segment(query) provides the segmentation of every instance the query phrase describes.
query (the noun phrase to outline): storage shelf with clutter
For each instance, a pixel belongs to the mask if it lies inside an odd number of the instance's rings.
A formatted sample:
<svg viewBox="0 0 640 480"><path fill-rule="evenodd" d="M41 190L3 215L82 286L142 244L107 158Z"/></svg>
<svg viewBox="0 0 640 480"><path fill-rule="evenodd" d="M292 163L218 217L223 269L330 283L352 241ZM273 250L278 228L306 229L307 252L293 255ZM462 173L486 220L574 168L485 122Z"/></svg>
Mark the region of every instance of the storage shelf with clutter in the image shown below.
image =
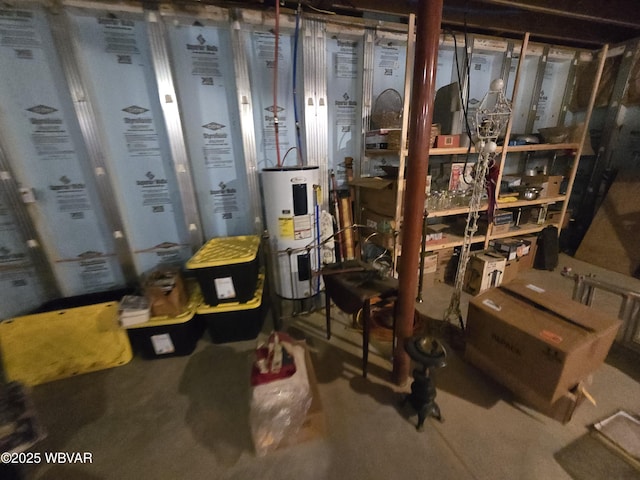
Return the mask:
<svg viewBox="0 0 640 480"><path fill-rule="evenodd" d="M470 39L468 44L479 67L470 71L468 78L455 78L454 71L440 71L436 84L436 92L425 205L429 224L440 223L454 224L469 214L468 197L478 154L474 146L469 146L468 131L464 119L473 117L478 100L494 78L503 78L504 94L512 104L513 116L497 142L494 159L497 170L493 173L496 183L495 202L485 197L479 211L491 216L490 208L512 211L512 218L508 225L500 225L490 222L472 238L472 243L488 249L490 240L538 233L547 226L553 225L561 229L567 222L570 213L568 205L578 163L582 152L591 152L587 128L594 101L585 102L579 109L573 108L574 80L583 69L572 70L571 65L590 65L592 78L580 85L590 84L592 95L598 88L606 51L576 51L530 42L526 33L521 41L506 42L477 36ZM409 127L406 122L385 135L393 141L363 142L363 155L387 163L394 157L398 159L380 180L361 178L354 182L386 182L386 191L367 191L373 184L359 184L359 207L372 211L370 198L375 197L379 214L386 215L385 225L394 225L397 232L394 255L400 255L402 250L402 214L406 172L404 162L409 154L406 140ZM426 239L425 249L432 252L462 245L463 236L449 228L440 239ZM405 93L410 96L411 75L405 75ZM409 38L407 45L409 59L415 46ZM367 132L365 138L378 138L381 132ZM442 148L449 136L448 148ZM442 48L451 48L444 42Z"/></svg>

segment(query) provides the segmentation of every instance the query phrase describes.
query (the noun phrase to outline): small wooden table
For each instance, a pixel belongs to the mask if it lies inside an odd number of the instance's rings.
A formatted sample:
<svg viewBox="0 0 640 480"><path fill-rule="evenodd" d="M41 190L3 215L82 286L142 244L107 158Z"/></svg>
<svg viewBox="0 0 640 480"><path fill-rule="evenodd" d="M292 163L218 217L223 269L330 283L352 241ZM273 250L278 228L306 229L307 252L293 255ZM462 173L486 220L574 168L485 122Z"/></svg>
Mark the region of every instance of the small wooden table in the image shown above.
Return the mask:
<svg viewBox="0 0 640 480"><path fill-rule="evenodd" d="M321 271L325 285L326 327L327 339L331 339L330 310L332 300L341 311L354 315L362 309L363 339L363 358L362 371L363 377L367 376L370 327L370 308L372 299L384 299L398 295L398 283L397 279L382 276L380 272L370 264L357 260L351 260L343 262L335 263L324 267Z"/></svg>

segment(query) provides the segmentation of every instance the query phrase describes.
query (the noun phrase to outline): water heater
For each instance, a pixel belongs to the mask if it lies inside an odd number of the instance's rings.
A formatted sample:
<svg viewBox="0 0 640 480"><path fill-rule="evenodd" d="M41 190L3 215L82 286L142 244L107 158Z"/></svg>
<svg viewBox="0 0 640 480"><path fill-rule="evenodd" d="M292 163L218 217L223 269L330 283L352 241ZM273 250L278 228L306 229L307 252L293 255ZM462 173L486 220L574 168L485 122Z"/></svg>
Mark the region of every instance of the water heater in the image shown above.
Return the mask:
<svg viewBox="0 0 640 480"><path fill-rule="evenodd" d="M317 246L319 242L320 192L319 166L297 166L267 168L262 171L262 186L266 225L271 240L272 264L276 271L274 276L276 280L275 291L279 296L289 299L301 299L311 297L321 290L321 277L316 275L319 263L318 257L319 253Z"/></svg>

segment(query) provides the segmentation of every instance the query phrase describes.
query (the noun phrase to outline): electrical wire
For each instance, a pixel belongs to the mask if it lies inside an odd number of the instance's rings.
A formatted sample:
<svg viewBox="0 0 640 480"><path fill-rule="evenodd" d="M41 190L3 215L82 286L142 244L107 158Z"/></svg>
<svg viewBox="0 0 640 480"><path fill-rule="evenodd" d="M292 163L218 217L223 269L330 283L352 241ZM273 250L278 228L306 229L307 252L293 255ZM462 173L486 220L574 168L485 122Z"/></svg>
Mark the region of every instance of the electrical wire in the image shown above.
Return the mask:
<svg viewBox="0 0 640 480"><path fill-rule="evenodd" d="M306 6L311 9L317 12L326 14L331 15L336 15L336 12L325 10L317 8L310 4L307 4Z"/></svg>
<svg viewBox="0 0 640 480"><path fill-rule="evenodd" d="M297 61L298 55L299 29L300 19L302 11L300 2L298 3L295 20L294 44L293 61L292 87L293 97L294 117L295 121L298 165L303 165L302 151L300 122L299 117L297 101L297 91L296 87L297 83Z"/></svg>
<svg viewBox="0 0 640 480"><path fill-rule="evenodd" d="M298 148L294 146L295 147L290 147L285 153L285 154L282 159L282 162L280 166L284 166L286 159L289 153L294 150L297 150Z"/></svg>
<svg viewBox="0 0 640 480"><path fill-rule="evenodd" d="M466 24L466 13L465 15L464 38L464 69L461 75L458 51L457 39L454 31L447 31L452 36L454 44L454 54L457 78L459 87L458 91L461 107L463 112L464 124L469 143L465 157L465 161L462 171L462 178L465 184L469 184L473 183L473 178L468 179L466 175L472 144L472 135L468 117L468 104L470 93L470 79L471 57L468 53L468 38ZM463 84L466 89L466 102L462 92Z"/></svg>
<svg viewBox="0 0 640 480"><path fill-rule="evenodd" d="M280 154L279 133L278 105L277 102L278 76L279 41L279 30L280 0L276 0L275 3L276 8L275 19L275 28L274 33L275 37L274 54L273 92L273 108L274 122L275 144L278 169L282 166L281 158Z"/></svg>

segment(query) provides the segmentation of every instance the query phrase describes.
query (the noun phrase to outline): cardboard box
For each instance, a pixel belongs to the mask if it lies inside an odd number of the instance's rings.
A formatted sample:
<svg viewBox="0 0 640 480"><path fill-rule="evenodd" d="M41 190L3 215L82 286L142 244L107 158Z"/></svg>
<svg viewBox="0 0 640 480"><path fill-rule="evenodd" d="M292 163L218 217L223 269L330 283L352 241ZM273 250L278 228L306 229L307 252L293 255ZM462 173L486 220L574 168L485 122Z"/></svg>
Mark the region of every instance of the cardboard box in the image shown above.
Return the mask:
<svg viewBox="0 0 640 480"><path fill-rule="evenodd" d="M501 284L503 277L506 263L506 259L501 255L493 252L480 252L470 257L465 273L464 284L464 290L473 295L476 295L490 288L495 287Z"/></svg>
<svg viewBox="0 0 640 480"><path fill-rule="evenodd" d="M437 264L435 282L445 283L454 279L458 262L454 258L455 248L445 248L437 251Z"/></svg>
<svg viewBox="0 0 640 480"><path fill-rule="evenodd" d="M530 215L530 222L540 225L544 224L546 222L546 218L548 207L548 205L542 205L529 209Z"/></svg>
<svg viewBox="0 0 640 480"><path fill-rule="evenodd" d="M427 226L425 234L425 240L427 245L431 244L435 244L442 240L447 238L447 234L445 232L450 226L446 224L432 224Z"/></svg>
<svg viewBox="0 0 640 480"><path fill-rule="evenodd" d="M548 210L547 213L546 218L546 222L549 223L554 224L560 227L559 222L560 224L561 213L563 212L556 210Z"/></svg>
<svg viewBox="0 0 640 480"><path fill-rule="evenodd" d="M507 195L512 192L514 188L520 186L522 181L522 177L513 175L503 175L501 179L500 193Z"/></svg>
<svg viewBox="0 0 640 480"><path fill-rule="evenodd" d="M460 134L456 134L452 135L437 135L435 139L435 148L456 148L460 146Z"/></svg>
<svg viewBox="0 0 640 480"><path fill-rule="evenodd" d="M547 175L537 175L533 176L527 176L522 178L524 185L537 186L542 188L539 194L540 197L549 197L558 196L560 193L560 188L563 178L562 174L553 176Z"/></svg>
<svg viewBox="0 0 640 480"><path fill-rule="evenodd" d="M384 150L399 150L401 147L401 129L380 129L366 132L365 137L365 149L375 150L379 149Z"/></svg>
<svg viewBox="0 0 640 480"><path fill-rule="evenodd" d="M400 150L402 147L401 139L402 140L401 134L402 130L399 128L384 128L382 129L367 131L365 135L365 148L369 150ZM430 135L430 144L433 145L437 136L440 132L440 124L432 124Z"/></svg>
<svg viewBox="0 0 640 480"><path fill-rule="evenodd" d="M512 238L507 238L505 239L494 239L489 242L489 246L493 248L497 252L503 254L507 260L513 260L527 254L530 249L530 242L526 242L520 239Z"/></svg>
<svg viewBox="0 0 640 480"><path fill-rule="evenodd" d="M423 280L422 291L424 295L425 288L426 289L431 288L435 286L437 280L437 276L436 272L432 272L434 273L424 273L423 276Z"/></svg>
<svg viewBox="0 0 640 480"><path fill-rule="evenodd" d="M508 224L503 224L501 225L494 225L491 233L494 235L506 233L508 233L512 225Z"/></svg>
<svg viewBox="0 0 640 480"><path fill-rule="evenodd" d="M423 274L435 274L437 270L438 266L438 254L435 252L425 252L424 256L423 265ZM400 262L401 255L398 258L398 265ZM418 266L418 274L419 272L419 264Z"/></svg>
<svg viewBox="0 0 640 480"><path fill-rule="evenodd" d="M181 272L179 270L170 268L166 269L158 268L150 273L146 278L144 282L144 294L148 300L150 307L150 314L154 317L167 316L174 317L184 313L188 301L188 297Z"/></svg>
<svg viewBox="0 0 640 480"><path fill-rule="evenodd" d="M532 236L518 237L523 243L528 244L528 250L525 254L518 258L518 269L520 273L528 269L532 269L537 249L537 235L530 235Z"/></svg>
<svg viewBox="0 0 640 480"><path fill-rule="evenodd" d="M349 185L358 187L360 206L380 215L385 215L389 217L394 217L395 213L397 192L398 183L397 179L385 179L378 177L364 177L349 182Z"/></svg>
<svg viewBox="0 0 640 480"><path fill-rule="evenodd" d="M582 404L586 398L584 386L582 382L575 387L562 395L559 399L552 403L541 401L535 397L527 398L521 397L522 403L546 415L551 418L563 423L569 422L578 406Z"/></svg>
<svg viewBox="0 0 640 480"><path fill-rule="evenodd" d="M514 280L517 276L519 272L519 261L515 258L513 259L506 259L505 265L504 272L501 283L504 284L508 283Z"/></svg>
<svg viewBox="0 0 640 480"><path fill-rule="evenodd" d="M396 222L390 216L381 215L367 209L363 209L361 212L361 221L363 225L366 225L379 234L369 237L369 241L374 244L390 250L394 248L394 232L396 228Z"/></svg>
<svg viewBox="0 0 640 480"><path fill-rule="evenodd" d="M508 210L495 210L493 221L494 225L503 225L505 224L510 225L513 221L513 212Z"/></svg>
<svg viewBox="0 0 640 480"><path fill-rule="evenodd" d="M519 396L531 402L550 405L557 401L600 367L609 351L621 322L617 319L574 301L564 295L521 281L516 281L488 291L470 301L466 329L466 358Z"/></svg>

